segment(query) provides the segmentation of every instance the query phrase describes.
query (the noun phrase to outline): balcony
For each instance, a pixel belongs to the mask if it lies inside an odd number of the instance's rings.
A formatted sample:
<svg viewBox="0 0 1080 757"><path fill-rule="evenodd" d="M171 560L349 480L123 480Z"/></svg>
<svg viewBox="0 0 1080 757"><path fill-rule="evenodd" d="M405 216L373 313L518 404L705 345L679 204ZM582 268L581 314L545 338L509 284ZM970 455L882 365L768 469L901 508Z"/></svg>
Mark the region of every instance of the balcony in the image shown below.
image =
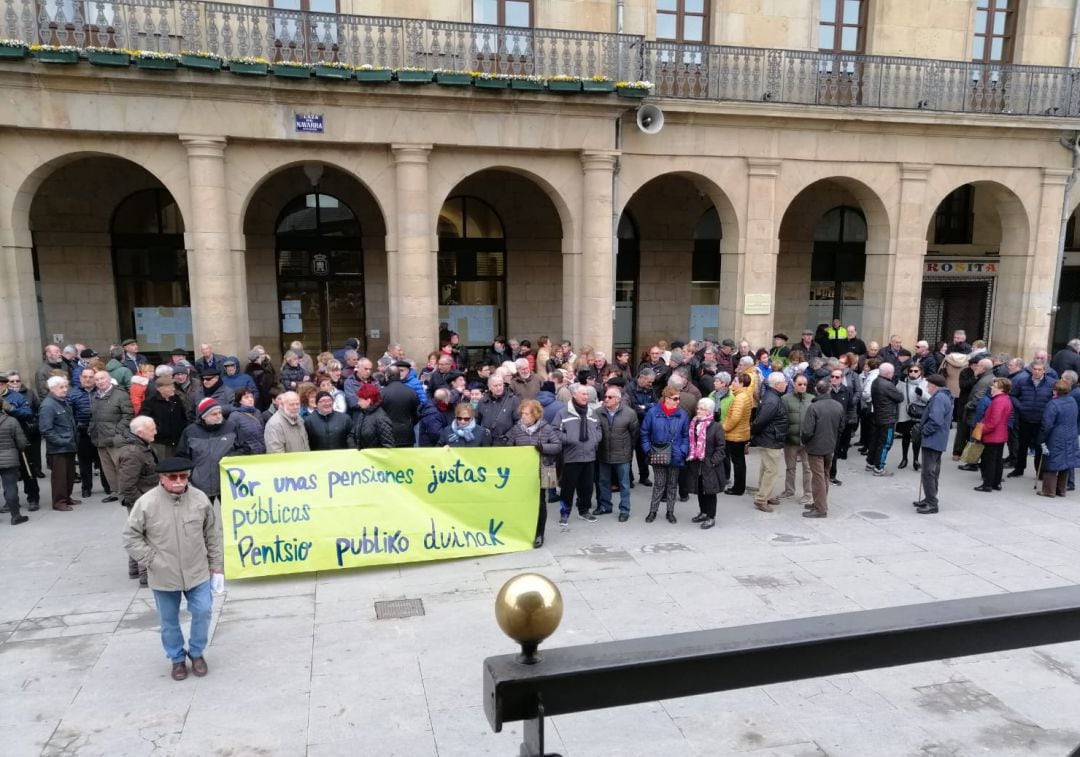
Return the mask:
<svg viewBox="0 0 1080 757"><path fill-rule="evenodd" d="M603 75L615 80L648 80L654 82L656 96L699 100L779 103L783 104L1056 117L1080 116L1080 69L1015 65L988 66L956 61L774 49L648 42L641 36L494 26L428 20L317 13L192 0L7 0L4 16L4 36L34 43L153 50L162 52L205 51L224 56L251 56L312 64L331 61L354 65L479 71L515 75Z"/></svg>

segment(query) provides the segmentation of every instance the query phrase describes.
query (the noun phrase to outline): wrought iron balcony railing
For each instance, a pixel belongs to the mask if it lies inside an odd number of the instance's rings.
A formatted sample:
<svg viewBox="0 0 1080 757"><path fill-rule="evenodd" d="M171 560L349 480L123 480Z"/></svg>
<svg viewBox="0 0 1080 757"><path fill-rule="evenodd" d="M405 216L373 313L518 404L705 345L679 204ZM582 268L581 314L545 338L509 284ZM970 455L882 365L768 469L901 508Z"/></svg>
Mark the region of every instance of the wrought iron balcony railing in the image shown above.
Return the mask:
<svg viewBox="0 0 1080 757"><path fill-rule="evenodd" d="M196 0L4 0L4 36L33 43L155 50L160 52L205 51L226 57L243 56L311 63L335 61L357 66L416 67L524 75L603 75L615 80L652 80L657 96L690 99L940 111L1062 117L1080 115L1080 69L1015 65L988 66L956 61L757 48L648 42L641 36L574 31L489 26L466 23L309 12Z"/></svg>

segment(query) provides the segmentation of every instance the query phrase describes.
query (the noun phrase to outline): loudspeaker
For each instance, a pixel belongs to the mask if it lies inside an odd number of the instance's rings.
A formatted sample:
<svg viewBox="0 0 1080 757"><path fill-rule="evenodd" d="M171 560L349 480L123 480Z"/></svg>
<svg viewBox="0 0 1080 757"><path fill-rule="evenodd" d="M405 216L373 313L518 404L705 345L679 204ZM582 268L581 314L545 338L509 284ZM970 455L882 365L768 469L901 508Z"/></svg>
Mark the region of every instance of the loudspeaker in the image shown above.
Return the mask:
<svg viewBox="0 0 1080 757"><path fill-rule="evenodd" d="M643 105L636 110L636 123L639 130L646 134L656 134L661 130L664 124L664 115L661 109L652 105Z"/></svg>

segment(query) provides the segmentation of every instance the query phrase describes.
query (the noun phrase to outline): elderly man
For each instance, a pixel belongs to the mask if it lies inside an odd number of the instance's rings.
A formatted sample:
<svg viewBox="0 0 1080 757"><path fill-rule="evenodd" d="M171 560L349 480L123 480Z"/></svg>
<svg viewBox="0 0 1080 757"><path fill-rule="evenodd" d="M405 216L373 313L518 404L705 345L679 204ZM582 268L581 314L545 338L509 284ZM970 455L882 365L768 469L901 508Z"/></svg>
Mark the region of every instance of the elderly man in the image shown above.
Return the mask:
<svg viewBox="0 0 1080 757"><path fill-rule="evenodd" d="M1019 417L1019 437L1015 468L1005 477L1010 478L1018 478L1024 476L1030 447L1035 446L1035 467L1038 476L1041 471L1042 452L1040 446L1035 444L1041 427L1044 411L1053 394L1053 381L1048 377L1045 362L1033 361L1028 368L1028 373L1020 375L1014 383L1011 392Z"/></svg>
<svg viewBox="0 0 1080 757"><path fill-rule="evenodd" d="M942 375L936 374L927 378L927 388L930 395L930 399L923 413L920 423L922 464L920 473L923 497L913 502L919 514L934 514L938 512L938 484L941 466L941 457L948 444L948 438L953 412L953 398Z"/></svg>
<svg viewBox="0 0 1080 757"><path fill-rule="evenodd" d="M123 431L118 446L117 468L118 474L117 490L122 505L130 512L136 501L143 495L157 486L158 479L155 471L158 461L152 447L157 430L153 419L143 416L138 416L132 420L128 429ZM128 578L138 578L141 586L147 586L147 572L145 566L140 567L136 561L129 556L128 565Z"/></svg>
<svg viewBox="0 0 1080 757"><path fill-rule="evenodd" d="M761 454L759 484L754 500L755 507L764 512L771 512L780 501L772 496L777 481L788 427L788 417L782 402L782 396L786 390L787 379L780 371L770 373L766 382L767 386L763 393L758 413L751 426L751 434L753 442Z"/></svg>
<svg viewBox="0 0 1080 757"><path fill-rule="evenodd" d="M92 397L91 419L88 430L92 442L97 449L103 471L113 493L103 499L105 503L118 501L116 494L117 478L116 460L117 456L116 440L122 429L127 427L134 415L134 411L128 394L120 388L113 386L112 379L107 371L99 371L94 376L95 387L96 391Z"/></svg>
<svg viewBox="0 0 1080 757"><path fill-rule="evenodd" d="M44 399L49 393L47 382L58 370L66 375L69 373L67 364L64 360L60 347L55 344L49 344L44 349L44 360L35 373L35 389L39 399Z"/></svg>
<svg viewBox="0 0 1080 757"><path fill-rule="evenodd" d="M950 353L970 354L972 347L968 342L965 330L959 329L954 331L952 343L949 348Z"/></svg>
<svg viewBox="0 0 1080 757"><path fill-rule="evenodd" d="M54 510L70 511L72 506L80 504L81 500L72 499L72 492L75 480L75 456L78 446L78 433L74 410L66 399L69 391L69 381L61 376L51 376L47 382L48 393L42 403L39 415L39 429L46 443L46 451L51 472L52 505Z"/></svg>
<svg viewBox="0 0 1080 757"><path fill-rule="evenodd" d="M351 414L355 414L359 409L357 393L363 385L376 383L373 377L373 365L370 359L360 357L356 362L353 372L346 377L343 389L348 409Z"/></svg>
<svg viewBox="0 0 1080 757"><path fill-rule="evenodd" d="M493 375L488 381L488 393L477 407L477 423L490 432L493 446L505 446L509 445L508 434L513 425L519 418L520 400L511 392L507 390L504 380L499 375Z"/></svg>
<svg viewBox="0 0 1080 757"><path fill-rule="evenodd" d="M157 391L145 400L140 410L140 416L146 416L154 421L157 435L152 444L155 456L160 460L173 456L181 435L193 417L193 410L181 399L171 376L161 376L155 380Z"/></svg>
<svg viewBox="0 0 1080 757"><path fill-rule="evenodd" d="M524 358L519 358L514 362L518 373L511 379L509 387L520 402L530 399L536 399L542 383L539 376L532 369L528 360Z"/></svg>
<svg viewBox="0 0 1080 757"><path fill-rule="evenodd" d="M194 365L196 372L200 373L205 369L212 372L222 373L223 372L225 356L215 353L212 344L204 343L199 346L200 357L196 359Z"/></svg>
<svg viewBox="0 0 1080 757"><path fill-rule="evenodd" d="M173 458L157 464L159 485L140 497L133 507L124 531L124 546L131 558L146 569L160 619L162 644L172 664L171 677L177 682L188 676L186 661L190 656L194 674L199 677L207 675L208 668L204 655L211 617L213 589L219 592L224 590L222 532L210 501L201 491L189 485L190 460ZM191 623L187 649L179 618L181 596L186 597Z"/></svg>
<svg viewBox="0 0 1080 757"><path fill-rule="evenodd" d="M890 471L886 471L885 463L893 442L895 426L899 419L899 407L905 397L892 381L896 371L891 363L883 362L880 367L878 376L871 386L871 399L874 430L867 456L866 470L877 476L889 477L894 474Z"/></svg>
<svg viewBox="0 0 1080 757"><path fill-rule="evenodd" d="M969 394L964 409L963 418L975 420L978 403L988 394L992 382L995 378L993 361L989 358L982 358L973 367L975 382ZM962 464L958 469L966 471L980 471L979 464ZM970 432L970 423L965 423L962 429L958 423L958 433L963 433L966 437Z"/></svg>
<svg viewBox="0 0 1080 757"><path fill-rule="evenodd" d="M264 440L268 454L310 451L309 437L303 420L300 415L301 409L299 394L291 391L281 394L279 408L267 422L264 431Z"/></svg>
<svg viewBox="0 0 1080 757"><path fill-rule="evenodd" d="M784 499L795 497L796 491L796 474L798 464L802 465L802 496L799 502L805 506L813 502L812 485L812 475L802 437L802 423L811 405L811 396L807 391L809 380L804 374L800 373L794 376L792 392L783 395L782 402L788 418L788 427L783 449L785 465L785 487L779 498Z"/></svg>
<svg viewBox="0 0 1080 757"><path fill-rule="evenodd" d="M896 334L892 334L890 338L889 344L880 351L880 356L883 360L892 364L896 368L900 368L900 353L903 348L902 343L902 338Z"/></svg>
<svg viewBox="0 0 1080 757"><path fill-rule="evenodd" d="M413 447L416 441L414 428L418 420L420 403L417 394L403 380L409 371L409 363L402 361L403 369L396 363L389 364L385 370L386 383L381 392L382 400L380 405L389 418L393 427L395 447Z"/></svg>
<svg viewBox="0 0 1080 757"><path fill-rule="evenodd" d="M1074 338L1068 342L1064 348L1055 353L1050 364L1052 369L1055 371L1063 378L1066 371L1072 371L1080 373L1080 338Z"/></svg>
<svg viewBox="0 0 1080 757"><path fill-rule="evenodd" d="M936 354L932 351L928 342L924 340L921 340L916 343L916 350L913 361L921 367L923 376L930 376L937 372L939 363Z"/></svg>
<svg viewBox="0 0 1080 757"><path fill-rule="evenodd" d="M303 421L311 451L320 451L346 449L354 449L353 426L348 414L334 410L333 396L328 391L319 391L316 397L316 411L308 415Z"/></svg>
<svg viewBox="0 0 1080 757"><path fill-rule="evenodd" d="M590 510L594 476L594 467L602 433L597 416L590 408L588 387L583 384L574 384L571 390L571 401L556 414L554 426L563 441L563 463L559 488L562 496L559 525L568 528L570 512L574 509L575 494L578 517L593 524L598 520Z"/></svg>
<svg viewBox="0 0 1080 757"><path fill-rule="evenodd" d="M800 437L809 458L812 480L812 500L804 505L803 518L827 518L830 471L841 431L846 422L846 413L842 403L835 400L829 380L822 379L815 387L815 396L803 419L800 430Z"/></svg>
<svg viewBox="0 0 1080 757"><path fill-rule="evenodd" d="M597 461L599 468L596 515L612 513L612 482L617 482L620 495L620 506L619 522L628 521L631 508L630 497L630 471L633 451L637 447L640 429L637 415L634 409L622 402L622 392L618 386L610 385L605 388L601 408L596 411L602 434L602 439L598 450Z"/></svg>
<svg viewBox="0 0 1080 757"><path fill-rule="evenodd" d="M454 370L454 361L451 355L441 354L437 360L435 370L430 373L427 378L427 391L429 396L433 396L436 390L448 386L451 374Z"/></svg>
<svg viewBox="0 0 1080 757"><path fill-rule="evenodd" d="M91 368L87 367L79 372L78 384L69 390L67 400L73 411L77 428L77 464L82 498L86 499L91 496L93 488L93 479L95 466L99 469L102 489L108 494L110 490L105 478L98 453L89 435L89 427L92 415L92 398L95 391L94 378L96 372Z"/></svg>

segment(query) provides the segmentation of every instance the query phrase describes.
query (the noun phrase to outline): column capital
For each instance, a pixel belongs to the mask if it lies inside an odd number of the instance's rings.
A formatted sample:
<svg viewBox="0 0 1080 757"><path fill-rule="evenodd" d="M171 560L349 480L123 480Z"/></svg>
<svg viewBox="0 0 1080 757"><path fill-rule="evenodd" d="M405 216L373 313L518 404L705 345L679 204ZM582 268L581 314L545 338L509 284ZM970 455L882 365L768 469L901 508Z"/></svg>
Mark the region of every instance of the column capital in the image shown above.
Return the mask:
<svg viewBox="0 0 1080 757"><path fill-rule="evenodd" d="M584 171L613 171L616 162L620 154L618 151L606 150L586 150L581 152L581 160Z"/></svg>
<svg viewBox="0 0 1080 757"><path fill-rule="evenodd" d="M900 166L900 176L902 181L919 181L924 182L928 180L928 174L933 167L932 164L914 163L902 163Z"/></svg>
<svg viewBox="0 0 1080 757"><path fill-rule="evenodd" d="M1041 172L1042 176L1041 182L1043 186L1062 186L1066 184L1073 173L1072 169L1062 168L1048 168L1044 167Z"/></svg>
<svg viewBox="0 0 1080 757"><path fill-rule="evenodd" d="M189 157L210 157L223 158L227 138L215 136L189 135L180 134L179 139L186 146Z"/></svg>
<svg viewBox="0 0 1080 757"><path fill-rule="evenodd" d="M426 164L429 159L430 153L433 148L433 144L416 144L394 143L390 145L394 163L413 163Z"/></svg>
<svg viewBox="0 0 1080 757"><path fill-rule="evenodd" d="M773 178L778 176L782 160L778 158L747 157L748 172L750 176L757 176Z"/></svg>

